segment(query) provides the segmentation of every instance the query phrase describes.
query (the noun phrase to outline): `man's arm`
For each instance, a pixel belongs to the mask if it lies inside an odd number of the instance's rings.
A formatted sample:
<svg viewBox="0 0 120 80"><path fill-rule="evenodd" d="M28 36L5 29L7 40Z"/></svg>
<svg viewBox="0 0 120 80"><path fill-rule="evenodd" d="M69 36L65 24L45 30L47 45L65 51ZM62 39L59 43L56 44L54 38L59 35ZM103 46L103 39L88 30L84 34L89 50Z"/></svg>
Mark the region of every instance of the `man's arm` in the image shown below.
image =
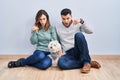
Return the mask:
<svg viewBox="0 0 120 80"><path fill-rule="evenodd" d="M84 20L80 18L80 19L73 20L73 24L79 24L80 23L81 24L80 29L81 32L84 32L88 34L92 34L93 32L91 28L86 24Z"/></svg>
<svg viewBox="0 0 120 80"><path fill-rule="evenodd" d="M87 33L88 34L92 34L93 32L91 28L87 25L85 23L80 26L80 31L83 32Z"/></svg>

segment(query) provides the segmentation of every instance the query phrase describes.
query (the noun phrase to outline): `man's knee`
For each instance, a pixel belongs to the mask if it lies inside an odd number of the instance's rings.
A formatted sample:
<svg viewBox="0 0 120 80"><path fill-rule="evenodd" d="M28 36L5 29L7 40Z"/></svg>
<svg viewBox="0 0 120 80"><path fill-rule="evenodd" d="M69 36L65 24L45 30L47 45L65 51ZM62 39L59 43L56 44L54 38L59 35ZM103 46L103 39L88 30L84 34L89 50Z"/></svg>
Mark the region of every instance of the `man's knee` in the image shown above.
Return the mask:
<svg viewBox="0 0 120 80"><path fill-rule="evenodd" d="M79 32L75 34L75 38L84 38L84 37L83 33Z"/></svg>
<svg viewBox="0 0 120 80"><path fill-rule="evenodd" d="M64 58L65 57L61 58L58 60L58 64L57 64L60 69L67 69L68 68L67 64L64 59Z"/></svg>

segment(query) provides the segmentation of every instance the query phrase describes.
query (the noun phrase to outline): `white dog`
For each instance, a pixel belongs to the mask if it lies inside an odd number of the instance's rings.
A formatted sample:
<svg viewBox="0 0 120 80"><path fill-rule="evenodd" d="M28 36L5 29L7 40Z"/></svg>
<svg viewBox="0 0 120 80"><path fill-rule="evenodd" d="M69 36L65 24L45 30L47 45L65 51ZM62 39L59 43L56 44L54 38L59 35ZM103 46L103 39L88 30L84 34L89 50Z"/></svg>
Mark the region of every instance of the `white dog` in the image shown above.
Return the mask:
<svg viewBox="0 0 120 80"><path fill-rule="evenodd" d="M57 63L59 56L58 58L59 53L63 53L60 51L62 51L61 46L59 42L55 40L56 41L51 41L48 45L48 47L51 53L50 56L52 60L52 65L55 66L57 65Z"/></svg>

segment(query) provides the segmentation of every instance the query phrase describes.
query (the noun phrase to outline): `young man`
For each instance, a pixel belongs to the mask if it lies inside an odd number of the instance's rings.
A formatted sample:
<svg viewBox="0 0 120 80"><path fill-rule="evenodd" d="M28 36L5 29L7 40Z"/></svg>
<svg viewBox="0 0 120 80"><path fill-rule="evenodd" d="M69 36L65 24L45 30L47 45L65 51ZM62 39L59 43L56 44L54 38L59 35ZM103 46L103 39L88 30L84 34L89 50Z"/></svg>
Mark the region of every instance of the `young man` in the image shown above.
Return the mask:
<svg viewBox="0 0 120 80"><path fill-rule="evenodd" d="M71 10L66 8L61 11L61 13L62 23L56 27L56 29L58 36L59 39L63 49L63 53L64 52L66 53L59 59L58 64L59 68L64 69L71 69L82 68L81 72L85 73L89 72L91 67L98 68L100 68L101 67L99 63L96 61L91 61L91 59L89 55L89 52L86 40L83 34L81 33L84 32L89 34L93 33L91 29L90 31L90 28L88 28L83 20L83 19L72 20L72 17Z"/></svg>

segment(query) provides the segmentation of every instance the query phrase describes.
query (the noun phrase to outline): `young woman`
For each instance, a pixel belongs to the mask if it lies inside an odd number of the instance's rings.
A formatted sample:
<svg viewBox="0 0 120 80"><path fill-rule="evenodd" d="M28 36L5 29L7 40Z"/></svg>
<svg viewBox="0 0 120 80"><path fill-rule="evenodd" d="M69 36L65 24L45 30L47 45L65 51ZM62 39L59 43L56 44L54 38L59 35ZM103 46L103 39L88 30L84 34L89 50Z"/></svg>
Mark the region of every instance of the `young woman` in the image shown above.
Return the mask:
<svg viewBox="0 0 120 80"><path fill-rule="evenodd" d="M27 65L32 66L37 68L42 69L44 70L48 68L52 65L52 61L48 55L50 54L49 49L48 51L48 46L49 42L53 40L57 40L56 32L54 27L52 27L49 20L49 16L47 12L44 10L39 10L37 14L36 13L35 24L32 29L31 38L30 37L31 44L36 45L36 49L33 54L25 59L26 58L21 58L16 61L10 61L8 64L8 66L9 68L20 67Z"/></svg>

